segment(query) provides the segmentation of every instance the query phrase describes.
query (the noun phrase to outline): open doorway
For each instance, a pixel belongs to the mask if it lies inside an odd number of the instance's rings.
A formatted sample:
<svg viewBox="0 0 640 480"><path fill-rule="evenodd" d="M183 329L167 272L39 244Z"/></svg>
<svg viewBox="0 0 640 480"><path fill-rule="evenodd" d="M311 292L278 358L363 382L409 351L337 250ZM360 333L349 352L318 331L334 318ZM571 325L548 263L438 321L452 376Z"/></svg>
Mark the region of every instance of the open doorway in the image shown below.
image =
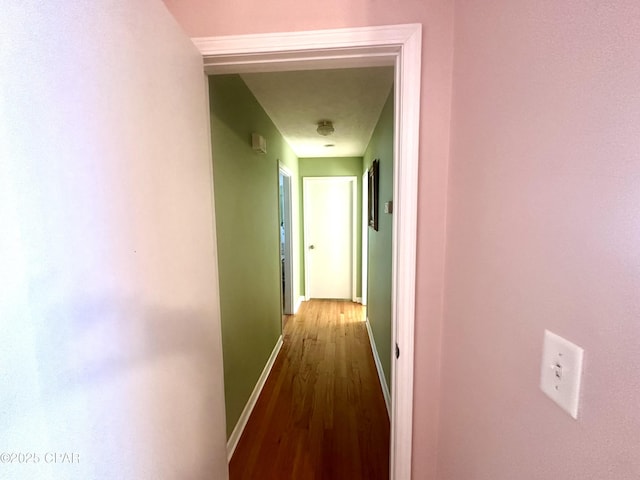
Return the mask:
<svg viewBox="0 0 640 480"><path fill-rule="evenodd" d="M283 319L283 327L286 316L294 313L293 300L294 293L293 284L293 263L292 240L292 189L291 182L292 174L286 167L280 164L279 169L279 211L280 233L280 258L282 275L281 288L281 300Z"/></svg>
<svg viewBox="0 0 640 480"><path fill-rule="evenodd" d="M413 430L413 364L414 354L417 188L421 60L421 25L404 25L276 34L246 35L193 39L204 58L204 67L206 73L235 73L303 69L338 68L348 66L394 66L395 73L394 156L397 161L393 168L393 204L397 213L393 218L393 255L392 313L394 356L392 363L392 392L390 470L392 479L409 479L411 475L411 449Z"/></svg>

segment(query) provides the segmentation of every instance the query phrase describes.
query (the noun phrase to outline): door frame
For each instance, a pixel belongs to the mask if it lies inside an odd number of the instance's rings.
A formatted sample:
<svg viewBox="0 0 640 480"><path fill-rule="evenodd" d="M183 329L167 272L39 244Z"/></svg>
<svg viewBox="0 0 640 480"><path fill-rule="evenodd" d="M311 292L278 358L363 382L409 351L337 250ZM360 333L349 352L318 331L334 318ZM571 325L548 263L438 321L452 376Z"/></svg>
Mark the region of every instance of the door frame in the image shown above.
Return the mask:
<svg viewBox="0 0 640 480"><path fill-rule="evenodd" d="M394 163L392 283L392 352L398 344L401 353L398 358L392 358L392 398L390 452L390 480L410 480L412 463L414 353L416 281L417 186L419 156L422 24L407 24L386 26L278 33L237 35L193 38L192 41L203 57L204 73L234 73L391 65L395 67L394 114Z"/></svg>
<svg viewBox="0 0 640 480"><path fill-rule="evenodd" d="M367 170L365 170L362 177L362 222L361 253L361 293L360 302L363 306L367 306L368 296L368 225L368 180L369 174Z"/></svg>
<svg viewBox="0 0 640 480"><path fill-rule="evenodd" d="M309 199L307 186L311 183L315 183L346 182L350 183L352 191L351 226L351 247L352 263L350 267L351 275L351 301L356 302L357 259L357 176L326 176L324 177L303 177L303 208L304 260L305 282L305 299L309 301L310 297L308 289L309 285L309 259L308 254L309 250L308 239L308 229L307 204Z"/></svg>
<svg viewBox="0 0 640 480"><path fill-rule="evenodd" d="M285 280L284 292L283 293L284 301L282 313L287 315L294 314L294 289L293 266L292 231L292 197L291 192L292 172L285 166L279 162L279 175L283 175L283 212L281 212L284 226L284 261L283 272Z"/></svg>

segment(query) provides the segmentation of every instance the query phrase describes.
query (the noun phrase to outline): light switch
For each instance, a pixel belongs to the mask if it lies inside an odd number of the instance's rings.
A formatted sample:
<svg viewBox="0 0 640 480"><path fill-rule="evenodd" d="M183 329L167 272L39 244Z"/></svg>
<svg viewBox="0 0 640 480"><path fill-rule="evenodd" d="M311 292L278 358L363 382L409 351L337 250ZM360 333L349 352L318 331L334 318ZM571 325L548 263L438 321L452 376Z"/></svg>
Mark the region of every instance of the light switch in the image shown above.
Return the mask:
<svg viewBox="0 0 640 480"><path fill-rule="evenodd" d="M583 357L583 349L567 340L545 329L541 370L541 380L540 387L543 392L574 418L577 418Z"/></svg>

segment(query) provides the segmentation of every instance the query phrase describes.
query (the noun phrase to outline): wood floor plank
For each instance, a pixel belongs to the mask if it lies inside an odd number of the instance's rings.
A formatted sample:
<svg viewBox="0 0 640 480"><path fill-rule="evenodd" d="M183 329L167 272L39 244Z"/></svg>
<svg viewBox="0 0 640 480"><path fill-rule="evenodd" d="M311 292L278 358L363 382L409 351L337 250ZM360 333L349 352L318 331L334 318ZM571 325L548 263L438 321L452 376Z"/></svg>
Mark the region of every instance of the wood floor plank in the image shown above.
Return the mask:
<svg viewBox="0 0 640 480"><path fill-rule="evenodd" d="M347 301L313 300L303 303L298 314L288 317L283 330L283 345L230 462L230 480L279 479L314 480L353 479L388 480L389 422L364 322L364 307Z"/></svg>

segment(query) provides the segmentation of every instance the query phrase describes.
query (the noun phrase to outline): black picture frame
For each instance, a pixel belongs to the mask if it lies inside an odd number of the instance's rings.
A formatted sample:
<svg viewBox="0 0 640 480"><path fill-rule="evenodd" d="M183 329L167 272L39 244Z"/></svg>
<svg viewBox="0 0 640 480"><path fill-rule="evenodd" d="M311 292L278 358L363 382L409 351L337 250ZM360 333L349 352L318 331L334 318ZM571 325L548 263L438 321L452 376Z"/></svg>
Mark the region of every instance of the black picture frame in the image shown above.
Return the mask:
<svg viewBox="0 0 640 480"><path fill-rule="evenodd" d="M378 213L379 207L379 159L375 159L368 171L368 225L376 231L378 231L378 220L379 216Z"/></svg>

